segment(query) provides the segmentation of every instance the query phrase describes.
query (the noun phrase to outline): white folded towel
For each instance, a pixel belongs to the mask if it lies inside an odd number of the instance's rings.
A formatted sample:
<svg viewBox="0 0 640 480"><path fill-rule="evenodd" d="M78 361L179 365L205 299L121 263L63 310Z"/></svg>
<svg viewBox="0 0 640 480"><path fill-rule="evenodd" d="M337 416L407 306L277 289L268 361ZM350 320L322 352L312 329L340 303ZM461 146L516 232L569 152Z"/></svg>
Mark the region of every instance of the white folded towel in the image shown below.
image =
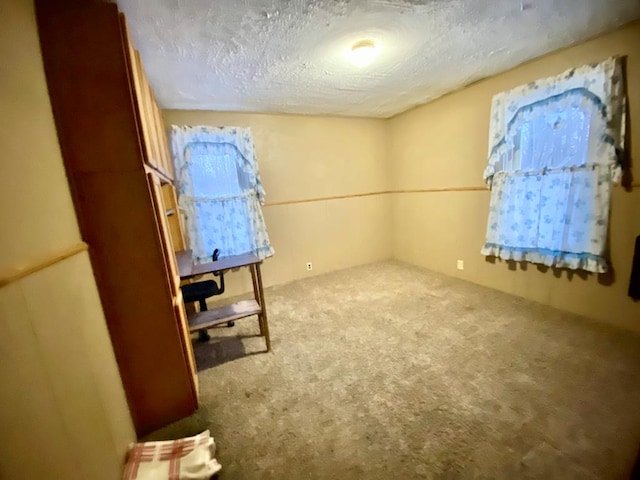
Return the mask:
<svg viewBox="0 0 640 480"><path fill-rule="evenodd" d="M131 444L128 451L123 480L207 480L221 469L221 466L214 457L215 451L215 443L208 430L196 436L170 441L147 442Z"/></svg>

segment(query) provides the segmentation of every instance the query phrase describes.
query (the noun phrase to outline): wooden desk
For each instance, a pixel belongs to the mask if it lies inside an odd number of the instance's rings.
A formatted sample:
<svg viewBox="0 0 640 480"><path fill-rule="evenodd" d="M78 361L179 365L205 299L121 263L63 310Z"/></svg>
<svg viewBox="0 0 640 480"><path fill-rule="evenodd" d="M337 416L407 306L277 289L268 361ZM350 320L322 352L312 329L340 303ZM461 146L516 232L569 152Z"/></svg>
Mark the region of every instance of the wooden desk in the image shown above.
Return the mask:
<svg viewBox="0 0 640 480"><path fill-rule="evenodd" d="M252 254L231 257L203 264L194 264L192 260L192 252L187 250L176 252L178 268L181 279L188 279L205 274L217 272L243 267L248 267L251 273L253 286L254 299L240 301L230 305L223 306L200 312L193 313L188 316L189 328L190 332L194 332L254 315L258 316L260 334L265 337L267 351L271 350L267 316L260 266L262 262L258 257Z"/></svg>

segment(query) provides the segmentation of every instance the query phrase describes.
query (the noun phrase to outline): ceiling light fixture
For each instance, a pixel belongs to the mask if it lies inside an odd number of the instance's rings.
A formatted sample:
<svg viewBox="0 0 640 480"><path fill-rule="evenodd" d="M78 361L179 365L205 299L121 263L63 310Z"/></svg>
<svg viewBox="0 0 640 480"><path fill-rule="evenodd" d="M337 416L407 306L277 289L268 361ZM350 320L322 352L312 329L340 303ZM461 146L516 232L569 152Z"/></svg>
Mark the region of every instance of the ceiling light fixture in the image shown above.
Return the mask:
<svg viewBox="0 0 640 480"><path fill-rule="evenodd" d="M363 40L354 44L351 49L350 56L351 62L355 65L359 67L364 67L370 64L378 54L376 47L372 41L368 40Z"/></svg>

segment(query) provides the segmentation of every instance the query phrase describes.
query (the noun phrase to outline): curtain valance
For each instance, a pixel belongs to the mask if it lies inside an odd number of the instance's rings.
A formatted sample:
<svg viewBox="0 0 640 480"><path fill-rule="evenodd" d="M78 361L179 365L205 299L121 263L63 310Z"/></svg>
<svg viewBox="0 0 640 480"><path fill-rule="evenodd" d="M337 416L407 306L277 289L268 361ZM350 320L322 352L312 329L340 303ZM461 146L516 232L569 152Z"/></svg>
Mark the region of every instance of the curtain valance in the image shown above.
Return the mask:
<svg viewBox="0 0 640 480"><path fill-rule="evenodd" d="M254 188L261 204L265 202L265 192L261 184L253 142L250 129L241 127L184 126L171 125L171 148L175 158L187 158L194 150L198 153L211 146L218 148L223 145L237 150L237 167L246 174L248 183L247 187ZM182 163L181 168L176 173L180 180L184 180L184 175L189 175L186 163ZM189 183L182 181L182 185Z"/></svg>
<svg viewBox="0 0 640 480"><path fill-rule="evenodd" d="M564 138L564 147L572 147L581 139L576 136L588 137L588 148L584 156L577 158L576 152L569 150L574 158L556 149L538 160L539 171L548 163L572 165L600 164L612 168L612 180L617 183L622 175L617 153L624 148L626 109L621 61L619 57L611 57L602 62L570 69L561 74L532 82L495 95L492 101L489 140L488 163L484 173L484 179L490 187L495 172L519 170L521 166L523 141L527 135L549 133L540 131L546 126L548 130L571 129L573 138ZM562 135L556 135L562 142ZM530 169L537 167L534 162Z"/></svg>

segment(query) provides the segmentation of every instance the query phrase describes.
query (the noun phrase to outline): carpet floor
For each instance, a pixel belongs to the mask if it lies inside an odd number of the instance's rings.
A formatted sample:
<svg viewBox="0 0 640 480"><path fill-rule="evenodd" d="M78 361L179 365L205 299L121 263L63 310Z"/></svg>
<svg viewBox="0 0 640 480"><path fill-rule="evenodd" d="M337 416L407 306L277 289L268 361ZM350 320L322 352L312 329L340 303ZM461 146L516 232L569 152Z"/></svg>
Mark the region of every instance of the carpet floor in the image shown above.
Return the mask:
<svg viewBox="0 0 640 480"><path fill-rule="evenodd" d="M209 343L193 343L199 368L201 407L194 415L157 431L147 439L179 438L209 428L216 439L218 459L223 467L219 480L288 479L628 479L640 444L640 337L546 306L406 264L388 261L327 274L267 289L266 295L273 350L266 355L255 319L237 321L235 328L212 328Z"/></svg>

